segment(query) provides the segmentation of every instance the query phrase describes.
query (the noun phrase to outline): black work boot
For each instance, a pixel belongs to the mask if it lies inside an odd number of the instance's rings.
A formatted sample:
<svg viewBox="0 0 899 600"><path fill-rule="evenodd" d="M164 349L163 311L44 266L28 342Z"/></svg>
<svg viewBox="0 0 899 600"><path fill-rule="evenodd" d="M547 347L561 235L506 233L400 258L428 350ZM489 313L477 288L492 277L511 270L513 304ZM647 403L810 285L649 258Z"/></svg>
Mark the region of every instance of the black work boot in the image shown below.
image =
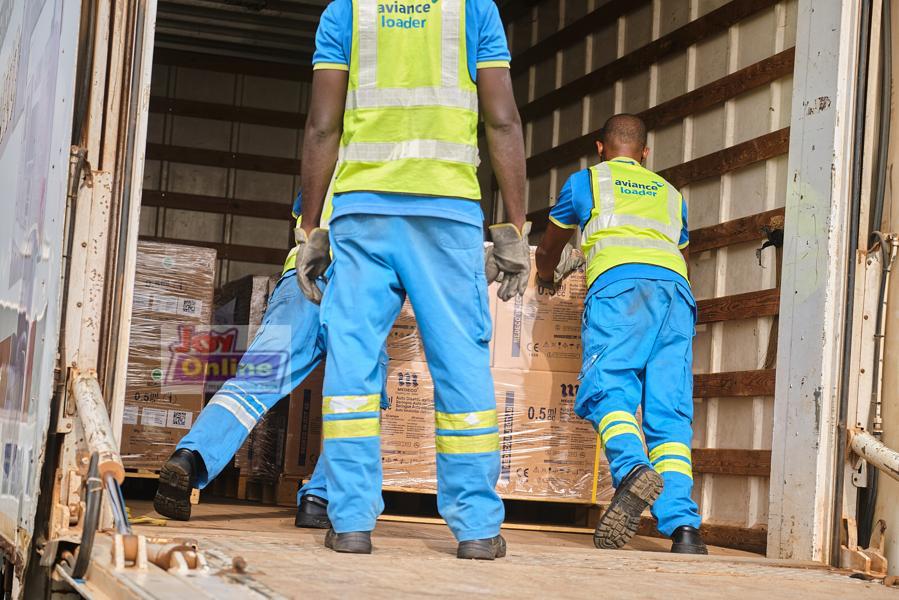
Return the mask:
<svg viewBox="0 0 899 600"><path fill-rule="evenodd" d="M357 532L337 533L331 528L327 533L325 539L325 546L328 548L340 553L365 554L372 554L371 532L365 531Z"/></svg>
<svg viewBox="0 0 899 600"><path fill-rule="evenodd" d="M457 558L462 559L487 560L492 560L505 557L506 553L506 542L500 534L492 538L466 541L459 542L457 553Z"/></svg>
<svg viewBox="0 0 899 600"><path fill-rule="evenodd" d="M699 530L690 526L680 526L672 533L671 538L673 543L671 549L672 553L707 555L708 553L707 547L702 538Z"/></svg>
<svg viewBox="0 0 899 600"><path fill-rule="evenodd" d="M298 505L295 521L295 527L301 528L322 529L330 529L331 525L327 512L328 501L320 497L311 494L307 494L302 496L299 507Z"/></svg>
<svg viewBox="0 0 899 600"><path fill-rule="evenodd" d="M649 466L642 465L633 469L621 482L616 490L608 508L600 518L594 533L594 545L600 549L618 549L627 544L637 532L643 511L654 503L663 490L663 478Z"/></svg>
<svg viewBox="0 0 899 600"><path fill-rule="evenodd" d="M160 472L158 488L154 501L154 508L159 514L175 520L188 521L191 515L190 497L202 464L202 459L196 452L185 449L178 449L163 466Z"/></svg>

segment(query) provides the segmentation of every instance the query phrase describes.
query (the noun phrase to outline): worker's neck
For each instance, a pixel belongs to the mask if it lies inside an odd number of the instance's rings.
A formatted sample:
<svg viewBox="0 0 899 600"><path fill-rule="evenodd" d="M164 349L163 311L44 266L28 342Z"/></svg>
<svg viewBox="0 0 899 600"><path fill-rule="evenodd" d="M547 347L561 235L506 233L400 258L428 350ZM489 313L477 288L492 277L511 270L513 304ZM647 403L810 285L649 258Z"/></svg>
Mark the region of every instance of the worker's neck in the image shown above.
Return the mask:
<svg viewBox="0 0 899 600"><path fill-rule="evenodd" d="M612 160L618 158L623 158L630 159L638 163L642 163L643 159L643 154L642 150L638 152L615 149L610 149L603 152L607 160Z"/></svg>

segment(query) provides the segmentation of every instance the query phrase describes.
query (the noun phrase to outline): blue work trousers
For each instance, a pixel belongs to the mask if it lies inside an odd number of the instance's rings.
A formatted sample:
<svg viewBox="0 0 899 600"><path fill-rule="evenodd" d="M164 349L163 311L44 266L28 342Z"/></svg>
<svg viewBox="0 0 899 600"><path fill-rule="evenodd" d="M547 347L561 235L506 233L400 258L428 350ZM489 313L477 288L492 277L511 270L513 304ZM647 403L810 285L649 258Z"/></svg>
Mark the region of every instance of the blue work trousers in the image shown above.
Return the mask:
<svg viewBox="0 0 899 600"><path fill-rule="evenodd" d="M346 214L331 221L330 229L335 273L324 294L321 316L328 350L324 388L324 462L329 499L328 514L336 532L371 531L384 506L381 494L382 475L378 413L373 411L381 384L377 349L383 345L407 295L417 319L434 387L438 490L438 509L458 541L488 538L498 535L504 515L503 505L495 490L500 464L496 406L489 360L489 344L492 329L484 270L483 228L437 217Z"/></svg>
<svg viewBox="0 0 899 600"><path fill-rule="evenodd" d="M582 332L584 361L575 412L592 423L600 435L615 486L638 465L650 465L664 477L664 490L652 509L661 533L668 536L680 525L699 527L700 519L696 505L691 496L693 481L691 455L693 405L692 342L695 330L696 305L689 287L678 282L644 279L624 279L610 284L590 294L586 301ZM643 424L639 426L635 416L641 406Z"/></svg>
<svg viewBox="0 0 899 600"><path fill-rule="evenodd" d="M261 325L241 361L238 373L251 372L246 367L272 356L280 355L286 360L287 370L263 382L240 374L224 383L201 413L195 424L178 445L178 449L184 448L196 451L202 456L207 471L198 474L198 486L203 489L230 461L262 416L304 380L318 365L324 357L324 343L321 337L319 307L306 299L300 291L295 276L295 271L291 270L282 277L271 297ZM304 494L311 494L327 499L324 474L317 464L311 480L299 491L298 500ZM386 352L382 349L379 361L382 386L386 373ZM386 398L382 393L381 405L386 408Z"/></svg>

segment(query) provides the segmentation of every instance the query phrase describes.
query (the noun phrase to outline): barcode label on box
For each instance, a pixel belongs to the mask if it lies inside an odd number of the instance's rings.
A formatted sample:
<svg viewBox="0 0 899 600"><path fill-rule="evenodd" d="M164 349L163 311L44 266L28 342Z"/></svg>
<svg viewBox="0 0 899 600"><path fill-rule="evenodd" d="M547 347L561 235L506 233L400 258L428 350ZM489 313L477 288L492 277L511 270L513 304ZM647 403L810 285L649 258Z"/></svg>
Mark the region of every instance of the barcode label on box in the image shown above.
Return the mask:
<svg viewBox="0 0 899 600"><path fill-rule="evenodd" d="M141 424L144 425L162 427L166 427L167 423L167 411L163 409L159 409L144 407L141 413Z"/></svg>
<svg viewBox="0 0 899 600"><path fill-rule="evenodd" d="M123 412L123 424L130 425L136 425L138 422L139 411L139 407L134 405L125 405Z"/></svg>
<svg viewBox="0 0 899 600"><path fill-rule="evenodd" d="M171 428L185 429L187 430L191 428L193 414L189 411L177 410L169 410L168 415L167 426Z"/></svg>
<svg viewBox="0 0 899 600"><path fill-rule="evenodd" d="M134 311L152 312L193 317L200 316L203 310L204 304L201 300L189 298L179 298L171 296L162 295L146 294L135 294L134 305Z"/></svg>

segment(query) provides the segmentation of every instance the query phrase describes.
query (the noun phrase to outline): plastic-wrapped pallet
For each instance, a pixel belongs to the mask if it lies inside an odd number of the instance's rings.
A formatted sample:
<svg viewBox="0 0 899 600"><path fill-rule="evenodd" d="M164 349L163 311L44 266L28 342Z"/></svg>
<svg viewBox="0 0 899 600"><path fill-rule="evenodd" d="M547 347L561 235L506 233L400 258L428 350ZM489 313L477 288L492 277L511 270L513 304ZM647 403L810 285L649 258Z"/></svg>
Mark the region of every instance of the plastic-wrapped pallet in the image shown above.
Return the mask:
<svg viewBox="0 0 899 600"><path fill-rule="evenodd" d="M207 248L142 241L138 244L121 449L125 467L155 470L162 465L191 426L203 405L205 374L204 362L192 354L196 338L207 333L211 317L216 261L216 252Z"/></svg>

